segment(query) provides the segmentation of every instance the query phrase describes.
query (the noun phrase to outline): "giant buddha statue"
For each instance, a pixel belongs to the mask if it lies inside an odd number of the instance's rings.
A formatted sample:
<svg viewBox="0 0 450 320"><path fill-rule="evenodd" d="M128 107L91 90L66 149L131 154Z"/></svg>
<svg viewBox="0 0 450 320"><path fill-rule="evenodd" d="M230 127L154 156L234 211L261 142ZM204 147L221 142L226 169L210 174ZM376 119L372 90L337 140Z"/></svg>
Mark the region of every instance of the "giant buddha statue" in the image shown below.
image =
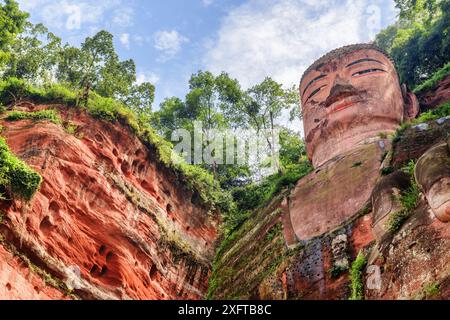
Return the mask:
<svg viewBox="0 0 450 320"><path fill-rule="evenodd" d="M308 68L301 80L300 89L304 120L305 135L308 153L315 167L319 167L331 159L352 149L366 140L375 137L381 133L393 133L403 122L415 117L420 109L417 99L412 93L407 91L405 86L401 86L395 67L387 55L375 46L368 44L347 46L333 51L318 60Z"/></svg>
<svg viewBox="0 0 450 320"><path fill-rule="evenodd" d="M301 79L300 92L304 123L304 131L308 155L315 168L314 172L300 180L288 200L287 209L288 214L284 217L285 233L288 244L310 239L338 228L356 216L370 203L371 194L380 175L381 163L384 156L391 150L391 140L387 137L396 131L402 123L417 116L419 109L418 100L412 92L408 91L405 85L401 85L395 67L385 52L371 44L356 44L334 50L319 59L308 68Z"/></svg>

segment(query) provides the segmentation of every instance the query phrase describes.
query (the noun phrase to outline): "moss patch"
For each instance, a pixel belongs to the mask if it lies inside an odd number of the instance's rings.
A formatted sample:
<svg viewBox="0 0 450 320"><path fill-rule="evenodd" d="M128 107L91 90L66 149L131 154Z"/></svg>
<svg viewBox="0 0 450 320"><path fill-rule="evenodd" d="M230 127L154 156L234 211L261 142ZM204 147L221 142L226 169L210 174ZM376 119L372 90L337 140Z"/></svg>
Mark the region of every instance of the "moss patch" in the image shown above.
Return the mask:
<svg viewBox="0 0 450 320"><path fill-rule="evenodd" d="M352 264L350 270L350 277L351 285L350 283L351 294L348 300L363 300L364 298L363 270L367 262L365 255L361 251L355 260Z"/></svg>
<svg viewBox="0 0 450 320"><path fill-rule="evenodd" d="M0 185L9 193L13 196L26 201L30 201L34 195L39 189L42 179L40 175L26 165L26 164L11 153L6 143L5 139L0 137ZM0 195L4 200L4 195Z"/></svg>
<svg viewBox="0 0 450 320"><path fill-rule="evenodd" d="M57 111L52 109L47 109L49 110L43 110L34 112L12 111L7 114L6 120L9 121L29 120L38 121L42 121L46 120L52 122L56 124L61 124L61 119Z"/></svg>
<svg viewBox="0 0 450 320"><path fill-rule="evenodd" d="M400 201L402 205L402 210L393 214L388 221L388 227L389 231L394 233L398 231L402 227L404 223L411 215L413 211L416 207L419 198L420 190L415 180L414 175L415 161L411 161L403 170L408 172L410 176L411 186L405 191L403 191L400 197Z"/></svg>

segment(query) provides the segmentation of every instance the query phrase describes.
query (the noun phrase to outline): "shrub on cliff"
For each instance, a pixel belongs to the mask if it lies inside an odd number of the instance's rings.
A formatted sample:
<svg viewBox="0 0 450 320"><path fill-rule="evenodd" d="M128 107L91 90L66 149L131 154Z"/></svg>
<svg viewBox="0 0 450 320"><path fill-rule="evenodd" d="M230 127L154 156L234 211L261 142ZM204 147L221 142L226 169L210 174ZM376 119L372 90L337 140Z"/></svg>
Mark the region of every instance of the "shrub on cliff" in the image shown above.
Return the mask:
<svg viewBox="0 0 450 320"><path fill-rule="evenodd" d="M366 265L367 261L363 252L359 252L357 257L351 266L350 272L350 276L351 286L350 284L351 294L349 300L364 300L364 294L363 273L363 269Z"/></svg>
<svg viewBox="0 0 450 320"><path fill-rule="evenodd" d="M450 62L449 62L436 72L434 73L432 77L416 87L414 90L415 94L419 93L424 92L435 87L439 82L440 81L449 76L450 76Z"/></svg>
<svg viewBox="0 0 450 320"><path fill-rule="evenodd" d="M4 138L0 138L0 186L7 190L11 195L23 200L27 201L31 200L34 195L39 189L42 179L40 175L30 168L22 161L12 154L9 149ZM0 195L4 200L4 197L1 193Z"/></svg>
<svg viewBox="0 0 450 320"><path fill-rule="evenodd" d="M70 90L59 84L46 84L39 88L32 86L23 80L15 78L9 78L3 81L0 81L0 103L7 105L15 103L21 100L30 100L37 103L60 103L72 106L76 105L76 99L77 95L76 92Z"/></svg>
<svg viewBox="0 0 450 320"><path fill-rule="evenodd" d="M60 124L61 123L61 119L57 111L52 109L47 109L49 110L44 110L33 112L13 111L9 112L6 118L7 121L16 121L29 119L30 120L38 121L47 120L56 124Z"/></svg>

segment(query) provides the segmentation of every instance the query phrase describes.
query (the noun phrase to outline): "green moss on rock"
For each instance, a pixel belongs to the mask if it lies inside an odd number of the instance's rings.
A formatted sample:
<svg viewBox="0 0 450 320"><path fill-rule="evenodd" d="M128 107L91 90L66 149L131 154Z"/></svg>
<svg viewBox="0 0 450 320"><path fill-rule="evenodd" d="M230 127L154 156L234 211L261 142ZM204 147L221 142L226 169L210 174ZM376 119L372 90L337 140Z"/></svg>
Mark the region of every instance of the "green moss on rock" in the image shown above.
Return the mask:
<svg viewBox="0 0 450 320"><path fill-rule="evenodd" d="M56 110L50 109L46 109L48 110L43 110L34 112L14 111L9 112L7 115L6 120L9 121L32 120L35 121L42 121L46 120L52 122L56 124L61 124L61 119L58 112Z"/></svg>
<svg viewBox="0 0 450 320"><path fill-rule="evenodd" d="M5 189L13 196L26 201L30 201L34 195L39 189L42 179L40 175L29 167L22 161L12 154L7 145L5 139L0 137L0 185Z"/></svg>

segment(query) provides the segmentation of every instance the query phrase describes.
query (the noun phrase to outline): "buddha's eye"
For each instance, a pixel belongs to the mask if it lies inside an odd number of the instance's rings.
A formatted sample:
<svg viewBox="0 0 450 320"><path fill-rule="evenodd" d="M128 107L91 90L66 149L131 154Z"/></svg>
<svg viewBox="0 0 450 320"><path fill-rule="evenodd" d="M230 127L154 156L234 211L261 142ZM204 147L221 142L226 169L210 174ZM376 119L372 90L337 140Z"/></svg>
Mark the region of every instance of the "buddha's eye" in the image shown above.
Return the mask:
<svg viewBox="0 0 450 320"><path fill-rule="evenodd" d="M352 75L353 77L358 76L359 76L375 72L385 72L387 71L380 69L374 68L372 69L368 69L357 72Z"/></svg>
<svg viewBox="0 0 450 320"><path fill-rule="evenodd" d="M325 85L322 86L316 89L310 94L306 100L307 103L313 96L314 96L318 93L325 87L327 86Z"/></svg>

